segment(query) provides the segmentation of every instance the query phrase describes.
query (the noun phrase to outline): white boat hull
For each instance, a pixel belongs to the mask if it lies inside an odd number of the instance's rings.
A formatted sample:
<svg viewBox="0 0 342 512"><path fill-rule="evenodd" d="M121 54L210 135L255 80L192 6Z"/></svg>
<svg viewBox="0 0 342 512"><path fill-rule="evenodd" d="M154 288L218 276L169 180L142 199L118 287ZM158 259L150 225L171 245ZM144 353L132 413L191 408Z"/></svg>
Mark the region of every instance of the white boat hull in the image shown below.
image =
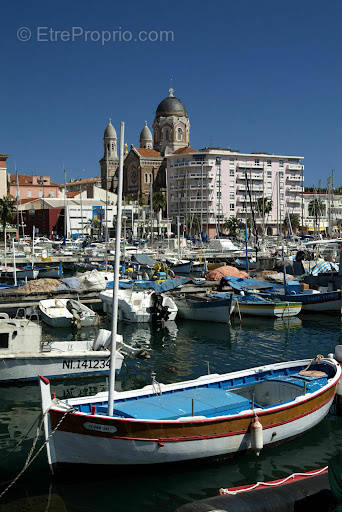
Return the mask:
<svg viewBox="0 0 342 512"><path fill-rule="evenodd" d="M80 376L104 375L109 373L110 363L109 359L110 355L110 351L89 351L88 354L81 353L77 354L63 353L52 355L45 353L38 355L17 357L0 359L0 382L11 381L35 380L39 375L45 375L49 378L68 378ZM120 353L117 353L116 362L116 372L120 371L122 365L123 357Z"/></svg>
<svg viewBox="0 0 342 512"><path fill-rule="evenodd" d="M242 315L255 316L285 318L295 316L299 314L302 308L302 304L290 303L286 305L268 304L267 303L261 304L256 303L254 304L246 304L242 302L235 306L234 313L239 315L239 311Z"/></svg>
<svg viewBox="0 0 342 512"><path fill-rule="evenodd" d="M118 305L118 316L120 320L132 323L145 323L152 322L151 305L151 297L153 292L136 291L126 290L119 290ZM107 290L99 294L103 304L103 311L111 316L112 312L112 290ZM174 321L177 315L178 309L174 302L170 297L163 295L163 306L168 306L169 315L167 321Z"/></svg>
<svg viewBox="0 0 342 512"><path fill-rule="evenodd" d="M204 459L215 457L226 457L240 451L244 451L252 449L250 435L246 434L208 439L176 442L170 442L160 446L157 441L147 441L112 439L75 434L66 432L56 431L54 435L54 448L52 452L52 464L61 463L96 465L125 466L130 465L134 460L134 465L151 465L181 462ZM272 428L263 431L264 446L302 434L319 423L327 414L332 403L332 400L323 407L309 415L292 422L290 434L288 424ZM57 451L58 460L54 456Z"/></svg>
<svg viewBox="0 0 342 512"><path fill-rule="evenodd" d="M339 300L336 300L325 302L307 304L303 304L302 306L302 310L308 312L331 312L333 313L337 312L341 313L342 309L342 299L337 299Z"/></svg>

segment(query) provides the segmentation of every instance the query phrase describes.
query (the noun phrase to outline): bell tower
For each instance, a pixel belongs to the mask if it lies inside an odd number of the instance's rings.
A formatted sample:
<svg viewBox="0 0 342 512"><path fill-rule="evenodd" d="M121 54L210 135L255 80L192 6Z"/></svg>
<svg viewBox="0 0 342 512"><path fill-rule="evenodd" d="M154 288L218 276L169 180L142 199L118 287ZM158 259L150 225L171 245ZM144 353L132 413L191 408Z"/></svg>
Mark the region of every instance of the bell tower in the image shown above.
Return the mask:
<svg viewBox="0 0 342 512"><path fill-rule="evenodd" d="M114 127L111 122L111 118L109 118L109 121L104 133L103 142L104 140L104 155L100 162L101 170L102 188L110 190L114 192L116 191L118 178L117 177L117 170L119 164L117 154L117 136L116 131Z"/></svg>

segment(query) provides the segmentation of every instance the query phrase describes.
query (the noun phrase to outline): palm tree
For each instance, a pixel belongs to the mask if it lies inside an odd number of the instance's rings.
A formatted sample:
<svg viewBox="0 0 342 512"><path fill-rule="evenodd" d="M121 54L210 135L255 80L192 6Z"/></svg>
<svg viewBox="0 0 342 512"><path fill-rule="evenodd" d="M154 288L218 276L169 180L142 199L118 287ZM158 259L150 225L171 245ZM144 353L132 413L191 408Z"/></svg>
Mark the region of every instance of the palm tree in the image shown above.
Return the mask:
<svg viewBox="0 0 342 512"><path fill-rule="evenodd" d="M264 216L271 212L273 204L271 200L265 197L262 197L258 198L256 203L257 205L257 209L260 215L260 216Z"/></svg>
<svg viewBox="0 0 342 512"><path fill-rule="evenodd" d="M152 197L152 206L154 211L157 212L160 210L164 210L166 206L166 200L165 195L161 192L155 192Z"/></svg>
<svg viewBox="0 0 342 512"><path fill-rule="evenodd" d="M224 220L223 227L224 230L228 231L228 234L231 236L236 237L240 226L240 222L236 217L232 216L229 218Z"/></svg>
<svg viewBox="0 0 342 512"><path fill-rule="evenodd" d="M318 218L319 218L325 214L325 206L321 200L317 198L313 198L310 202L308 206L308 210L309 216L314 217L315 219L315 225L317 229L318 222Z"/></svg>
<svg viewBox="0 0 342 512"><path fill-rule="evenodd" d="M284 227L288 230L291 224L292 232L296 232L296 231L300 225L300 218L298 214L291 213L288 215L284 218Z"/></svg>
<svg viewBox="0 0 342 512"><path fill-rule="evenodd" d="M15 211L15 200L7 196L1 199L0 200L0 217L3 229L3 238L5 241L6 231L6 227L8 223L12 223L14 219Z"/></svg>

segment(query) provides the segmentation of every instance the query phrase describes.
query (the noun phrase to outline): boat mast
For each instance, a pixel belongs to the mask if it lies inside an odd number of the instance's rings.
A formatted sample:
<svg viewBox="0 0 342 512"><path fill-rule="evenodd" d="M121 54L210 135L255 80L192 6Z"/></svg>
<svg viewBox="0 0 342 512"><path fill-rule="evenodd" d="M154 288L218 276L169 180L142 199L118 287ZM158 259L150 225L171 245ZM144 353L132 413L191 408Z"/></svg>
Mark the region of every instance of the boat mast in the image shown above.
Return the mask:
<svg viewBox="0 0 342 512"><path fill-rule="evenodd" d="M106 153L106 185L105 206L105 269L107 272L108 268L108 150Z"/></svg>
<svg viewBox="0 0 342 512"><path fill-rule="evenodd" d="M64 244L65 246L67 235L67 198L66 179L66 171L64 168Z"/></svg>
<svg viewBox="0 0 342 512"><path fill-rule="evenodd" d="M121 229L122 202L123 174L124 135L124 122L121 122L120 129L120 144L119 167L118 183L117 202L117 217L116 228L115 249L114 272L113 292L112 313L112 323L111 328L112 336L111 343L110 366L109 392L108 397L108 415L113 417L114 407L115 377L116 355L117 322L118 314L118 301L119 279L120 253Z"/></svg>

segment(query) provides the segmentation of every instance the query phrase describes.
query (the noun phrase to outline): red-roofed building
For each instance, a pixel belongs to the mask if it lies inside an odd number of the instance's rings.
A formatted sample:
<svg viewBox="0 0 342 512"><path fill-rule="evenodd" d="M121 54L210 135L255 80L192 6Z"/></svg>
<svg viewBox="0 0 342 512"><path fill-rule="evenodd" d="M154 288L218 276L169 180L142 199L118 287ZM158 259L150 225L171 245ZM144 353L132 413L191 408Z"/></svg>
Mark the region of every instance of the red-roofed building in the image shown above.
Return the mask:
<svg viewBox="0 0 342 512"><path fill-rule="evenodd" d="M0 153L0 198L2 198L7 195L8 192L7 187L7 160L9 156L10 155Z"/></svg>
<svg viewBox="0 0 342 512"><path fill-rule="evenodd" d="M8 174L8 191L11 196L16 197L21 200L39 198L58 197L59 193L59 185L51 181L49 176L42 176L21 174Z"/></svg>

